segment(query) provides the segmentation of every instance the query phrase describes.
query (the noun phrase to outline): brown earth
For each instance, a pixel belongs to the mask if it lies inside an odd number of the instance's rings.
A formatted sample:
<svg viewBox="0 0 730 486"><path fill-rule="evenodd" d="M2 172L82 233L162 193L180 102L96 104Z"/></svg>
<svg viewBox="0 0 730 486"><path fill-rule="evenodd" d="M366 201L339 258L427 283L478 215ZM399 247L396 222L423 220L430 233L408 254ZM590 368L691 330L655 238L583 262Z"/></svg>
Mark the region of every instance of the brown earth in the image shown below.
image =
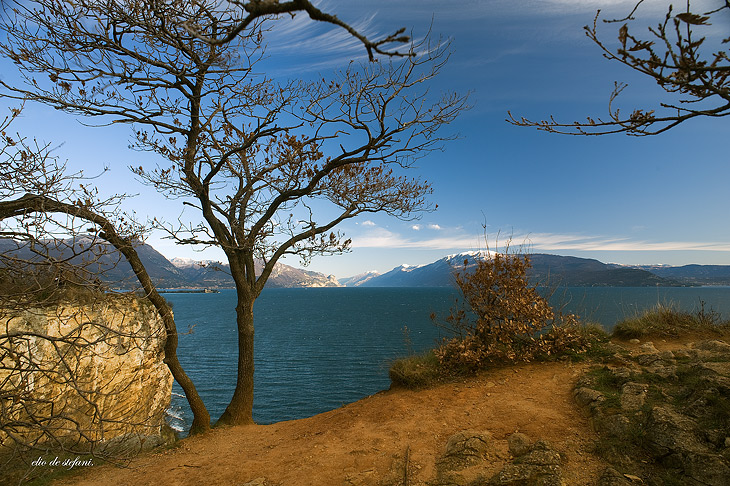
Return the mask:
<svg viewBox="0 0 730 486"><path fill-rule="evenodd" d="M572 397L572 389L578 377L589 365L562 363L534 363L489 371L474 378L421 391L389 390L314 417L268 425L255 425L217 429L206 435L181 440L175 448L140 456L127 467L97 466L84 468L84 472L55 484L135 486L155 485L178 486L228 485L241 486L247 483L283 486L303 486L403 484L404 460L408 449L409 486L423 485L435 476L435 464L451 435L463 430L489 431L493 436L497 453L493 466L496 474L509 458L506 438L517 430L534 440L546 439L563 455L563 477L566 485L593 485L606 464L592 452L592 444L596 437L587 418L582 414Z"/></svg>

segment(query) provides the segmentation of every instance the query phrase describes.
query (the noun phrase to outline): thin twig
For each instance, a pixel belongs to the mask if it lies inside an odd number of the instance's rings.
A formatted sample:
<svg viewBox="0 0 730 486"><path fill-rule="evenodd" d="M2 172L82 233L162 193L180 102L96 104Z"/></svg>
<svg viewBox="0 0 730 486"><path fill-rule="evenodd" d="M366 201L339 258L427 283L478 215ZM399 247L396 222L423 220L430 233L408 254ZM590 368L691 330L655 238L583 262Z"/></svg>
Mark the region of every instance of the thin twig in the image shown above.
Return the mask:
<svg viewBox="0 0 730 486"><path fill-rule="evenodd" d="M404 475L403 484L404 486L408 486L409 484L409 466L410 450L410 446L409 444L406 448L405 452L404 463Z"/></svg>

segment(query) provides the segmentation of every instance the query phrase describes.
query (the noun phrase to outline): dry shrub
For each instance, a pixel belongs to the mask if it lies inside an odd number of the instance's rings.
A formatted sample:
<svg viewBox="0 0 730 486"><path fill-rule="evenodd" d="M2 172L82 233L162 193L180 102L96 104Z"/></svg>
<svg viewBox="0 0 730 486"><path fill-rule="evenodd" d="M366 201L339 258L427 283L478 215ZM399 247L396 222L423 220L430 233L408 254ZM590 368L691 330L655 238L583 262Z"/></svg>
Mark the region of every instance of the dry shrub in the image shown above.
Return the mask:
<svg viewBox="0 0 730 486"><path fill-rule="evenodd" d="M465 260L463 269L455 274L456 283L464 298L450 313L441 325L455 336L436 349L436 354L443 366L462 371L475 371L490 363L507 363L532 360L540 356L558 354L567 350L584 351L590 344L580 329L577 316L571 315L557 315L550 305L528 281L527 272L531 265L528 255L507 253L490 253L486 259L479 259L470 265L469 260Z"/></svg>

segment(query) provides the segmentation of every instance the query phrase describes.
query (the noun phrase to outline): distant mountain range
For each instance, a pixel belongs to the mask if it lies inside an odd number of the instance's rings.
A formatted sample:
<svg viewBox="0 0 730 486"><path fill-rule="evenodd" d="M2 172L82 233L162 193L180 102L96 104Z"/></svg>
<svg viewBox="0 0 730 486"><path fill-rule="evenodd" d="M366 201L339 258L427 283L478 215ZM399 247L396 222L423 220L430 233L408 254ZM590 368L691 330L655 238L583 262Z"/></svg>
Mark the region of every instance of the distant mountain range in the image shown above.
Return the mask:
<svg viewBox="0 0 730 486"><path fill-rule="evenodd" d="M594 259L544 254L530 254L532 267L529 272L532 282L553 286L603 286L626 287L666 286L730 285L730 266L714 265L689 265L678 267L656 266L625 266L613 264L606 264ZM468 252L447 256L430 264L415 266L401 265L383 274L370 273L339 280L342 285L349 286L378 287L447 287L453 285L453 271L462 269L465 259L468 263L468 267L473 267L476 259L487 257L483 252Z"/></svg>
<svg viewBox="0 0 730 486"><path fill-rule="evenodd" d="M140 244L136 250L157 288L233 288L234 284L228 265L209 261L198 262L186 259L174 259L170 261L148 244ZM126 288L139 286L129 264L116 253L111 251L107 244L103 243L99 247L98 256L92 264L85 264L90 271L103 273L102 280L114 287ZM281 263L277 263L267 283L267 287L336 287L340 286L334 276L292 267ZM12 253L19 258L28 259L36 258L28 247L18 249L15 243L7 239L0 239L0 253ZM70 254L70 246L62 244L50 252L56 259ZM81 263L82 257L71 258L71 263ZM256 271L260 272L261 266L260 261L256 266Z"/></svg>
<svg viewBox="0 0 730 486"><path fill-rule="evenodd" d="M529 275L532 282L552 286L608 286L621 287L730 285L730 265L687 265L678 267L657 265L630 266L605 263L592 259L544 254L532 254ZM453 271L462 269L466 259L468 268L473 268L477 259L486 258L486 254L481 252L467 252L447 256L429 264L415 266L401 265L383 274L373 271L338 280L333 276L277 263L267 283L271 288L312 287L448 287L454 284ZM148 244L140 244L136 250L158 288L233 288L234 284L228 266L217 262L175 258L169 260ZM137 287L137 282L128 263L112 253L103 253L89 270L95 271L104 270L103 280L114 286L123 287ZM33 253L27 248L18 249L13 241L0 238L0 253L12 253L21 258L33 258ZM69 250L55 249L56 257L62 256ZM261 267L259 262L256 266L257 273Z"/></svg>
<svg viewBox="0 0 730 486"><path fill-rule="evenodd" d="M704 265L690 264L692 265L676 266L657 265L653 266L647 265L634 266L630 267L648 271L660 277L674 279L688 284L705 285L722 285L726 286L730 285L730 266L726 265Z"/></svg>

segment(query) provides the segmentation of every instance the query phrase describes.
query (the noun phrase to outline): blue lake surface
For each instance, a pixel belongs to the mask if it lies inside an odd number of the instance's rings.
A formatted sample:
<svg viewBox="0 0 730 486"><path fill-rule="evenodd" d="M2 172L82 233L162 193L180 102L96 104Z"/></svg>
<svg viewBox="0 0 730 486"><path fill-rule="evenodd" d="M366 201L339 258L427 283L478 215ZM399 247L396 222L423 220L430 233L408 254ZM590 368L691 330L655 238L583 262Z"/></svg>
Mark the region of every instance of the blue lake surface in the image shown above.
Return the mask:
<svg viewBox="0 0 730 486"><path fill-rule="evenodd" d="M304 288L300 289L266 289L255 303L255 381L254 420L258 423L269 423L311 416L344 405L389 387L388 366L395 358L430 348L446 335L429 318L432 312L445 316L458 293L450 288ZM232 394L236 379L237 342L234 310L236 298L234 289L212 294L169 294L165 297L172 303L179 332L188 334L180 336L178 352L181 363L195 383L214 420L223 412ZM704 300L706 310L712 309L730 317L730 287L658 288L614 288L598 287L560 289L551 296L553 305L578 314L585 320L600 323L608 329L623 318L630 317L659 303L691 311L698 309ZM181 418L171 422L175 428L187 430L192 417L179 388L175 384L171 413ZM407 340L403 328L408 327Z"/></svg>

